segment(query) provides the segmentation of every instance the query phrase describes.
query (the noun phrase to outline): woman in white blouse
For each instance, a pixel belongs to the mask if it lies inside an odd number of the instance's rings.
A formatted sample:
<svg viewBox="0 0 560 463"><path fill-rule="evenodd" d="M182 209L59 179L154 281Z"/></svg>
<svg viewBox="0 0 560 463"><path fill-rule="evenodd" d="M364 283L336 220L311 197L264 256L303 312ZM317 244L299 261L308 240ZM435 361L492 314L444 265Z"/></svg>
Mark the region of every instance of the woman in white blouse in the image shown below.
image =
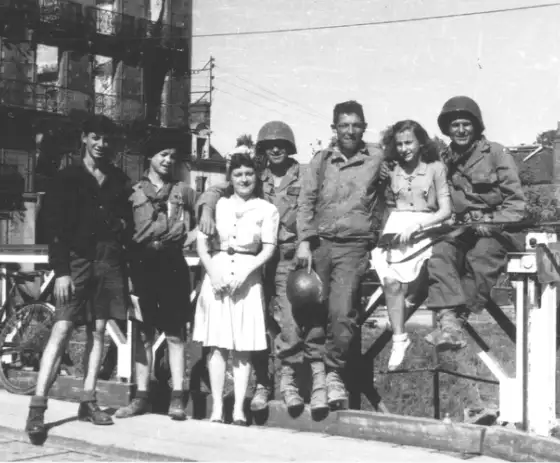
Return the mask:
<svg viewBox="0 0 560 463"><path fill-rule="evenodd" d="M249 154L233 154L228 171L230 186L229 194L219 200L216 207L216 236L210 237L199 232L197 243L197 250L206 272L196 310L193 339L210 348L208 365L213 401L213 407L210 420L214 422L223 422L223 393L228 354L232 352L235 403L233 413L233 423L237 425L248 425L243 408L245 396L251 371L250 353L267 349L264 299L262 283L262 267L272 257L277 240L279 214L275 206L260 198L261 186L253 161Z"/></svg>

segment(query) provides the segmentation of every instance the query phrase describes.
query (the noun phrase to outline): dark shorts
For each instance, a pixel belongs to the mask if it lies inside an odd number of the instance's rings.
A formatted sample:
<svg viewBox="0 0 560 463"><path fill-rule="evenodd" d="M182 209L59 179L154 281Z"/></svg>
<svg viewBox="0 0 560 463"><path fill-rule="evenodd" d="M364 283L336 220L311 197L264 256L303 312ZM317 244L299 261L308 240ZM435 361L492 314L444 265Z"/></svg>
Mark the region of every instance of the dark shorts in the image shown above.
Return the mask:
<svg viewBox="0 0 560 463"><path fill-rule="evenodd" d="M131 276L135 294L138 298L143 320L143 328L147 333L152 333L154 328L170 335L183 336L187 322L190 318L191 312L190 295L191 289L189 268L181 251L176 249L161 251L149 251L136 253L131 260Z"/></svg>
<svg viewBox="0 0 560 463"><path fill-rule="evenodd" d="M97 243L95 258L83 258L71 252L70 271L75 290L69 302L63 305L57 305L55 314L56 320L70 321L78 325L88 324L98 320L107 320L111 319L122 320L126 319L128 308L128 290L125 275L124 258L121 245L117 243Z"/></svg>

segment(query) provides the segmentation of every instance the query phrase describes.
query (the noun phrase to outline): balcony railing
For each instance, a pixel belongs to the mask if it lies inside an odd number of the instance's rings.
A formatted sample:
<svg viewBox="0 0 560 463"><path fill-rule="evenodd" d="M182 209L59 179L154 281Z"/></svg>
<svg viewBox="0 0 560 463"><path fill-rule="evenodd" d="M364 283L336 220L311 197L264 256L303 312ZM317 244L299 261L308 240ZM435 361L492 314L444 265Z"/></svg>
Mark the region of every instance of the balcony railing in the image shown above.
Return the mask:
<svg viewBox="0 0 560 463"><path fill-rule="evenodd" d="M124 41L128 39L136 41L144 39L154 42L159 46L179 50L187 50L187 40L185 34L185 28L187 19L186 15L173 15L171 24L165 24L160 27L154 21L101 8L88 6L71 0L40 0L38 19L40 28L66 34L75 38L82 38L90 41L94 36L116 37ZM21 10L20 0L11 0L9 8L15 10ZM0 0L0 6L9 0Z"/></svg>
<svg viewBox="0 0 560 463"><path fill-rule="evenodd" d="M142 96L122 98L114 94L98 93L90 94L70 89L53 84L35 83L11 79L0 79L0 105L47 112L62 115L68 115L74 110L106 115L117 121L143 118L145 114L145 107Z"/></svg>

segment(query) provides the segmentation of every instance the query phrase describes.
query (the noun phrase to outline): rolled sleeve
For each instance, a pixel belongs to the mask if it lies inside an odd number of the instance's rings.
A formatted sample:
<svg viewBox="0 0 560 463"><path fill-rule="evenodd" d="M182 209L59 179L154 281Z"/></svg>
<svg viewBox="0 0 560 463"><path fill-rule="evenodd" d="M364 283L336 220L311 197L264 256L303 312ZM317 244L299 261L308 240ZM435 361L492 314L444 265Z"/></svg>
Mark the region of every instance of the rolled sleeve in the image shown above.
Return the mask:
<svg viewBox="0 0 560 463"><path fill-rule="evenodd" d="M274 205L269 205L272 207L267 207L265 215L262 222L261 231L261 242L264 244L271 244L275 246L277 245L277 241L279 224L279 219L280 219L278 210Z"/></svg>
<svg viewBox="0 0 560 463"><path fill-rule="evenodd" d="M215 212L217 203L220 198L224 197L229 184L228 182L225 182L209 187L200 197L196 203L196 211L199 218L202 212L202 207L205 206Z"/></svg>
<svg viewBox="0 0 560 463"><path fill-rule="evenodd" d="M449 186L447 180L447 172L446 168L444 164L440 162L434 162L434 182L438 204L438 206L442 204L443 201L450 197L450 193Z"/></svg>
<svg viewBox="0 0 560 463"><path fill-rule="evenodd" d="M501 222L513 222L522 220L525 215L525 209L526 203L525 198L519 177L517 167L511 155L506 148L497 156L496 171L498 178L500 191L503 198L502 206L493 214L494 221Z"/></svg>
<svg viewBox="0 0 560 463"><path fill-rule="evenodd" d="M314 222L315 216L315 209L319 191L319 187L317 180L318 173L324 156L318 153L311 161L303 176L303 180L302 185L298 199L297 224L298 242L306 241L316 237L318 232Z"/></svg>

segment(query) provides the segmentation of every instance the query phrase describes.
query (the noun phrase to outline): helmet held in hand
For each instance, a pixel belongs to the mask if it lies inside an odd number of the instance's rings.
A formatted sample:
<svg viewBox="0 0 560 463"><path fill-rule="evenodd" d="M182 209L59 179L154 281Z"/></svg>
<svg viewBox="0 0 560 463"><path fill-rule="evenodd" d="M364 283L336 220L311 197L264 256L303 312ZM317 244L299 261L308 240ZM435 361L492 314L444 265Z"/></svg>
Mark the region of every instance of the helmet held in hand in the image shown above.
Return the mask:
<svg viewBox="0 0 560 463"><path fill-rule="evenodd" d="M309 272L303 268L292 271L288 277L286 290L288 299L293 307L302 307L302 306L319 304L323 302L323 284L318 274L314 271Z"/></svg>

